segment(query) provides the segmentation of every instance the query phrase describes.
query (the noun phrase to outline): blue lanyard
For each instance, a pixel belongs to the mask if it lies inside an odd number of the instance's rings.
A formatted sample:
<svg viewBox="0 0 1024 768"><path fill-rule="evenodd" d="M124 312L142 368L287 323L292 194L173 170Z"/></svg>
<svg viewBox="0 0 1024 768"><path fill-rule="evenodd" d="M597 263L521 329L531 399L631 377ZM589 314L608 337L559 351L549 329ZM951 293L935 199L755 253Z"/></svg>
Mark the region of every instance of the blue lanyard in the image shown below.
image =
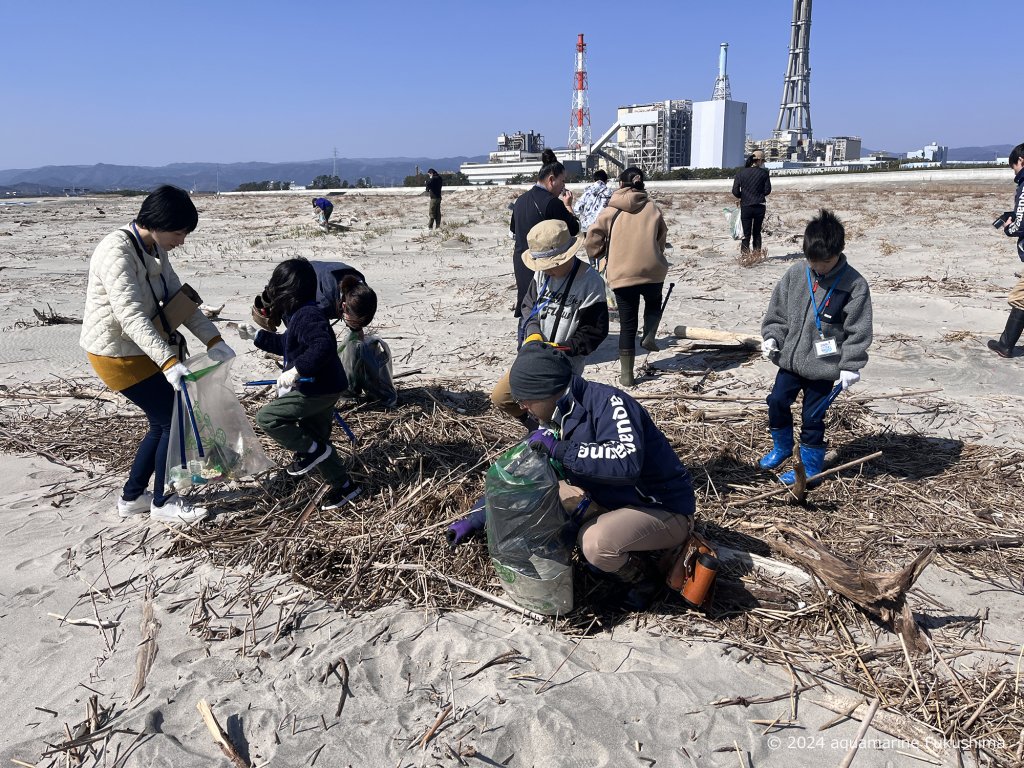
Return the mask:
<svg viewBox="0 0 1024 768"><path fill-rule="evenodd" d="M828 290L820 305L815 302L814 293L814 283L812 282L811 269L807 266L806 273L810 296L810 302L814 309L814 318L817 330L820 336L822 334L821 315L822 311L826 308L833 291L849 264L845 264L836 276L831 286Z"/></svg>
<svg viewBox="0 0 1024 768"><path fill-rule="evenodd" d="M538 298L531 310L528 320L536 316L550 303L552 296L550 295L546 295L547 288L550 281L550 276L546 275L541 287L538 296Z"/></svg>

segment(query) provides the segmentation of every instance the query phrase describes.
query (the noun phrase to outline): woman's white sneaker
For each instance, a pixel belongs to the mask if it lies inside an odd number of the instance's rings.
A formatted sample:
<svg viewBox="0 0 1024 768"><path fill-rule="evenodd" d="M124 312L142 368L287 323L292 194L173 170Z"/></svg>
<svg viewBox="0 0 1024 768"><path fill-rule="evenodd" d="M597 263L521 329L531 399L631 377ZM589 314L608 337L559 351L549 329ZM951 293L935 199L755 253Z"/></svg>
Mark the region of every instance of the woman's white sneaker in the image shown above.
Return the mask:
<svg viewBox="0 0 1024 768"><path fill-rule="evenodd" d="M120 495L117 502L117 509L118 513L121 518L126 518L145 513L150 512L153 496L149 491L142 493L139 497L131 501L125 499Z"/></svg>
<svg viewBox="0 0 1024 768"><path fill-rule="evenodd" d="M167 498L162 506L151 505L150 510L151 519L172 523L193 523L204 519L208 514L207 508L189 505L176 496L172 496Z"/></svg>

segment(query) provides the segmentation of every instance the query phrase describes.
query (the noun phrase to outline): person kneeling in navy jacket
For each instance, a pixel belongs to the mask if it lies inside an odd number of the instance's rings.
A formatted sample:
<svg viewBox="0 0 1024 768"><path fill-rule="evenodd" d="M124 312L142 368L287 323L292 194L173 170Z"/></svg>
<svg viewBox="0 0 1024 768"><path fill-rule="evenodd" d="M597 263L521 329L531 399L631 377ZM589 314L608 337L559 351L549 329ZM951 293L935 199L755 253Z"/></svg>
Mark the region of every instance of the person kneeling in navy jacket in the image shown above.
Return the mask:
<svg viewBox="0 0 1024 768"><path fill-rule="evenodd" d="M622 390L573 375L571 362L563 353L540 341L523 345L509 373L511 396L543 425L528 437L530 447L563 464L567 482L560 488L563 504L570 511L579 510L582 518L577 541L588 564L630 587L624 600L629 608L644 608L657 593L661 582L635 553L670 549L684 543L692 533L695 499L691 478L666 438L643 407Z"/></svg>

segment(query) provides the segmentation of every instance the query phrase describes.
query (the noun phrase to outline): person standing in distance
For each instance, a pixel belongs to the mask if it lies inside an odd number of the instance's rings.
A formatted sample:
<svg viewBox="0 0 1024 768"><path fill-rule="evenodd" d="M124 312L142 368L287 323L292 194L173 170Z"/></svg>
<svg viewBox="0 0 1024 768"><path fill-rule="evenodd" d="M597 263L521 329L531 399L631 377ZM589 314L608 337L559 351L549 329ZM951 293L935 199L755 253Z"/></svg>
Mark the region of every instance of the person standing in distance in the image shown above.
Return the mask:
<svg viewBox="0 0 1024 768"><path fill-rule="evenodd" d="M766 212L766 198L771 192L771 185L769 173L764 167L764 151L756 150L746 158L745 167L738 172L734 179L732 190L733 196L741 201L741 222L743 230L743 238L741 242L741 254L749 253L751 249L751 238L753 238L753 250L760 253L762 249L762 227Z"/></svg>
<svg viewBox="0 0 1024 768"><path fill-rule="evenodd" d="M440 228L441 224L441 206L442 186L443 182L442 178L435 169L431 168L426 172L428 177L425 186L429 199L428 229Z"/></svg>
<svg viewBox="0 0 1024 768"><path fill-rule="evenodd" d="M1002 229L1007 236L1017 238L1017 255L1024 263L1024 143L1020 143L1012 150L1008 158L1010 167L1015 172L1014 181L1017 185L1014 199L1013 210L1002 217ZM989 340L987 344L988 348L1003 358L1013 357L1014 348L1024 329L1024 277L1011 290L1008 299L1011 309L1003 331L998 340Z"/></svg>
<svg viewBox="0 0 1024 768"><path fill-rule="evenodd" d="M560 219L566 223L570 236L575 237L580 231L580 223L573 211L573 195L565 189L566 173L564 165L560 163L552 150L544 149L541 158L542 165L535 185L521 195L513 204L510 229L515 238L515 245L512 260L517 289L514 317L520 318L523 300L535 274L522 262L521 256L529 247L527 239L529 233L537 223L550 219Z"/></svg>

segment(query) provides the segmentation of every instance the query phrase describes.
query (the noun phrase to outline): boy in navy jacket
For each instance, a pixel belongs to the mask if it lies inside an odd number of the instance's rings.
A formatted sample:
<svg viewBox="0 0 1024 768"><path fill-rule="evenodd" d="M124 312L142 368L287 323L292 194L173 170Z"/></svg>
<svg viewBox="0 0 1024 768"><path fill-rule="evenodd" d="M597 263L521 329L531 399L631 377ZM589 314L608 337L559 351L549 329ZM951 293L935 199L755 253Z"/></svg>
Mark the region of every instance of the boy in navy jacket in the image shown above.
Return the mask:
<svg viewBox="0 0 1024 768"><path fill-rule="evenodd" d="M321 502L322 509L335 509L359 495L360 488L352 483L339 456L330 441L335 404L348 384L338 355L336 338L322 310L316 305L317 275L312 265L303 258L286 260L276 267L265 292L275 311L282 317L287 330L280 334L245 325L240 330L241 338L252 339L257 348L284 357L284 370L277 380L278 398L260 409L256 418L258 425L278 444L295 453L294 461L285 469L290 475L301 476L317 467L330 488Z"/></svg>

